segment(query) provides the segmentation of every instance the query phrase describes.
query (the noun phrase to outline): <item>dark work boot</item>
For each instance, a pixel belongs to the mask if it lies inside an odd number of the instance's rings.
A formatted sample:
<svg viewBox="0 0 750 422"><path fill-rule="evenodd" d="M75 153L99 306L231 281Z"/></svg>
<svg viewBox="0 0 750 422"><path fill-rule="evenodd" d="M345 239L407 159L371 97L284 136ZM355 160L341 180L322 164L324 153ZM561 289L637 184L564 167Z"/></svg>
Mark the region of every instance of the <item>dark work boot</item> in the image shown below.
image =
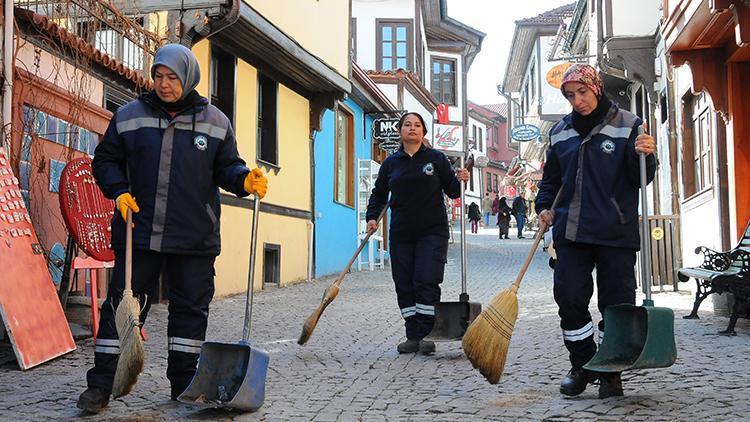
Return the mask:
<svg viewBox="0 0 750 422"><path fill-rule="evenodd" d="M80 395L77 403L77 407L85 411L93 414L99 412L109 404L110 393L102 389L89 387Z"/></svg>
<svg viewBox="0 0 750 422"><path fill-rule="evenodd" d="M422 354L428 355L434 353L436 349L435 347L435 343L433 341L425 340L420 340L419 345L419 352Z"/></svg>
<svg viewBox="0 0 750 422"><path fill-rule="evenodd" d="M603 399L616 396L624 396L621 378L621 373L604 373L600 375L599 398Z"/></svg>
<svg viewBox="0 0 750 422"><path fill-rule="evenodd" d="M598 376L596 373L580 368L572 368L564 378L561 384L560 389L561 394L568 396L576 396L585 391L587 384L592 383L597 380Z"/></svg>
<svg viewBox="0 0 750 422"><path fill-rule="evenodd" d="M419 349L420 344L419 340L411 339L407 339L407 340L397 345L397 351L400 353L416 353Z"/></svg>

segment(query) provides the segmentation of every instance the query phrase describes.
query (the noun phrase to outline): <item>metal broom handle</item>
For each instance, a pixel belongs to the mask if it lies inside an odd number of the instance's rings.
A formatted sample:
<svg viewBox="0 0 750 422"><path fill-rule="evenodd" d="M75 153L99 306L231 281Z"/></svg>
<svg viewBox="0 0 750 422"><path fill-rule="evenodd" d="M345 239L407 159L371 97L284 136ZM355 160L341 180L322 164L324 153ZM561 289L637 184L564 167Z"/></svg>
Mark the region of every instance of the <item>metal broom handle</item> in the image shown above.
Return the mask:
<svg viewBox="0 0 750 422"><path fill-rule="evenodd" d="M248 285L246 300L245 319L245 323L243 329L243 343L247 343L249 339L249 335L251 324L253 297L254 276L255 270L257 235L260 199L256 194L254 197L254 207L251 234L251 242L249 268Z"/></svg>
<svg viewBox="0 0 750 422"><path fill-rule="evenodd" d="M641 224L641 278L645 295L645 300L651 302L650 270L651 272L651 251L649 238L648 209L647 184L647 172L646 155L643 153L639 153L640 182L641 186L640 192L641 196L642 219ZM646 133L642 125L638 127L638 135Z"/></svg>
<svg viewBox="0 0 750 422"><path fill-rule="evenodd" d="M467 260L466 235L465 231L466 225L465 208L465 182L460 181L460 200L461 204L460 215L460 222L461 262L461 275L462 297L466 295L467 289ZM460 158L460 168L464 168L465 163L463 154Z"/></svg>

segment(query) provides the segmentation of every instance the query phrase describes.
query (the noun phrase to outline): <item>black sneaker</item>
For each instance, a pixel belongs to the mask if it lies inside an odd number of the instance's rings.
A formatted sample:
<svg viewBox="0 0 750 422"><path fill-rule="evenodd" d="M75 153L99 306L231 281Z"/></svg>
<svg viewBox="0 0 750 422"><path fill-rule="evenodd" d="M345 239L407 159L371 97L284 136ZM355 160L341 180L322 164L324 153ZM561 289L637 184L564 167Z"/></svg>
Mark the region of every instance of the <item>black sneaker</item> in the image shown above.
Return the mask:
<svg viewBox="0 0 750 422"><path fill-rule="evenodd" d="M397 351L400 353L416 353L419 349L420 344L419 340L411 339L407 339L407 340L397 345Z"/></svg>
<svg viewBox="0 0 750 422"><path fill-rule="evenodd" d="M580 368L572 368L561 382L560 390L561 394L568 396L576 396L585 391L587 384L592 383L598 379L598 375L596 373Z"/></svg>
<svg viewBox="0 0 750 422"><path fill-rule="evenodd" d="M79 397L77 403L77 407L87 412L94 414L99 412L109 404L110 393L103 389L88 387Z"/></svg>
<svg viewBox="0 0 750 422"><path fill-rule="evenodd" d="M433 341L425 340L420 340L419 345L419 352L422 354L428 355L434 353L436 349L435 344Z"/></svg>
<svg viewBox="0 0 750 422"><path fill-rule="evenodd" d="M620 373L607 373L600 375L599 398L603 399L616 396L622 396L624 395L622 386L621 375Z"/></svg>

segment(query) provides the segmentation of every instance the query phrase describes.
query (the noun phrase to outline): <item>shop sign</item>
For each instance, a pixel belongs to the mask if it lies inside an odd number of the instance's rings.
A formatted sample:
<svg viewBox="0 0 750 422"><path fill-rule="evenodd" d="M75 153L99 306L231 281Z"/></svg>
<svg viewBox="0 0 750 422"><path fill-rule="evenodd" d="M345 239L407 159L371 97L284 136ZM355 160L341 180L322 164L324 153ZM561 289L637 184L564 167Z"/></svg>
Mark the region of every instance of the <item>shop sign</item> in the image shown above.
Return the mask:
<svg viewBox="0 0 750 422"><path fill-rule="evenodd" d="M529 124L525 124L514 127L511 131L511 137L515 140L521 142L525 142L534 140L538 139L540 135L540 131L539 127Z"/></svg>
<svg viewBox="0 0 750 422"><path fill-rule="evenodd" d="M463 141L463 127L459 125L453 125L435 124L433 130L434 128L433 148L443 151L450 151L463 152L464 148Z"/></svg>

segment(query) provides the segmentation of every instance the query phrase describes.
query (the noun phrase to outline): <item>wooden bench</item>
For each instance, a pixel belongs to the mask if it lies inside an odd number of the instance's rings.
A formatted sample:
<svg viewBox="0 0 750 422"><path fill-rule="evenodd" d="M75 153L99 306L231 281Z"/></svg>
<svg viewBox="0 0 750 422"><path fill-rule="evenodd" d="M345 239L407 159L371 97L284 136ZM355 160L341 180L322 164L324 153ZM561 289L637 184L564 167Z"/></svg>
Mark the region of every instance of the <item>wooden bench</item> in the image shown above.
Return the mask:
<svg viewBox="0 0 750 422"><path fill-rule="evenodd" d="M711 294L728 292L734 294L734 304L727 329L719 333L729 335L736 335L734 328L739 316L748 316L750 300L750 221L745 230L743 237L735 248L729 251L721 252L702 246L696 248L695 254L703 253L703 263L697 267L682 268L678 270L678 280L685 282L692 278L696 279L697 288L695 301L691 313L683 318L690 319L698 319L698 309L703 300Z"/></svg>

